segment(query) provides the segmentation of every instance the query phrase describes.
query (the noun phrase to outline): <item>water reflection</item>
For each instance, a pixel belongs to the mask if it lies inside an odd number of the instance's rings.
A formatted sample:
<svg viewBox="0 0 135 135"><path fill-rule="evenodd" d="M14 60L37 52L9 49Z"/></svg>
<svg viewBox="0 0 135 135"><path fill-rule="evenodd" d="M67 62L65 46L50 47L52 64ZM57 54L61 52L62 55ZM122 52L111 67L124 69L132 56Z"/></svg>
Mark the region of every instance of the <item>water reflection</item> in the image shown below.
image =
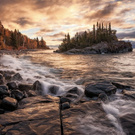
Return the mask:
<svg viewBox="0 0 135 135"><path fill-rule="evenodd" d="M133 83L134 82L135 74L134 68L135 66L135 61L134 63L135 57L135 53L134 51L129 53L120 54L116 54L92 55L69 55L63 54L53 53L53 50L46 50L44 51L36 51L28 53L27 56L31 56L31 61L32 59L33 63L38 63L42 65L43 66L44 65L49 67L59 69L57 70L61 72L57 72L56 76L60 77L61 79L65 78L68 79L79 80L84 79L84 82L96 81L100 80L104 80L117 81Z"/></svg>

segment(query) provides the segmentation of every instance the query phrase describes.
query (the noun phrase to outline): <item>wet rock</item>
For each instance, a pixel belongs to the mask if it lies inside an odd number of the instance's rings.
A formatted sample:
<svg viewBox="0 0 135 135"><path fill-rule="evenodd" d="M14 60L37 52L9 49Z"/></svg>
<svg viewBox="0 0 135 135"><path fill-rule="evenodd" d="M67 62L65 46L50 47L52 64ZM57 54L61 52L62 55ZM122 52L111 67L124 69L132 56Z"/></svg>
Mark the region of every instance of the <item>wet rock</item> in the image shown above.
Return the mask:
<svg viewBox="0 0 135 135"><path fill-rule="evenodd" d="M4 84L4 78L2 74L0 74L0 85Z"/></svg>
<svg viewBox="0 0 135 135"><path fill-rule="evenodd" d="M5 97L2 101L2 107L7 110L12 111L16 109L17 107L17 100L13 98L9 97Z"/></svg>
<svg viewBox="0 0 135 135"><path fill-rule="evenodd" d="M17 135L38 135L36 134L45 135L60 135L61 133L60 125L59 108L59 98L55 97L47 96L39 96L35 97L30 97L22 100L21 102L25 103L21 105L21 108L12 112L10 112L3 114L0 115L0 125L4 126L6 128L2 129L2 133L3 131L8 135L8 134Z"/></svg>
<svg viewBox="0 0 135 135"><path fill-rule="evenodd" d="M4 75L6 73L12 75L16 73L13 71L8 71L10 70L4 71L5 70L0 70L0 73Z"/></svg>
<svg viewBox="0 0 135 135"><path fill-rule="evenodd" d="M28 96L27 92L25 91L23 91L24 97L25 98L29 97Z"/></svg>
<svg viewBox="0 0 135 135"><path fill-rule="evenodd" d="M4 114L5 112L5 110L0 108L0 114Z"/></svg>
<svg viewBox="0 0 135 135"><path fill-rule="evenodd" d="M48 92L53 95L56 95L59 90L59 87L54 85L49 87L49 91Z"/></svg>
<svg viewBox="0 0 135 135"><path fill-rule="evenodd" d="M5 79L7 82L11 81L12 77L10 74L6 73L3 74L5 75L3 75Z"/></svg>
<svg viewBox="0 0 135 135"><path fill-rule="evenodd" d="M36 92L31 90L30 89L27 93L28 97L32 97L37 96Z"/></svg>
<svg viewBox="0 0 135 135"><path fill-rule="evenodd" d="M133 87L126 85L119 83L115 82L113 82L111 83L119 89L129 89Z"/></svg>
<svg viewBox="0 0 135 135"><path fill-rule="evenodd" d="M18 73L17 73L11 78L14 80L20 81L23 80L22 76Z"/></svg>
<svg viewBox="0 0 135 135"><path fill-rule="evenodd" d="M69 102L66 102L62 104L61 107L62 110L69 109L70 107L70 106Z"/></svg>
<svg viewBox="0 0 135 135"><path fill-rule="evenodd" d="M29 84L19 84L18 87L19 90L23 91L27 91L31 90L33 86Z"/></svg>
<svg viewBox="0 0 135 135"><path fill-rule="evenodd" d="M122 93L126 96L130 98L131 98L135 99L135 90L133 91L123 90Z"/></svg>
<svg viewBox="0 0 135 135"><path fill-rule="evenodd" d="M17 89L17 84L14 82L11 82L7 83L7 85L10 90L14 90Z"/></svg>
<svg viewBox="0 0 135 135"><path fill-rule="evenodd" d="M4 90L8 90L7 86L3 85L0 85L0 88Z"/></svg>
<svg viewBox="0 0 135 135"><path fill-rule="evenodd" d="M7 89L4 89L0 87L0 96L7 95L9 95L9 93Z"/></svg>
<svg viewBox="0 0 135 135"><path fill-rule="evenodd" d="M35 81L37 82L34 82L33 87L33 89L37 94L42 95L43 91L43 89L42 85L39 81Z"/></svg>
<svg viewBox="0 0 135 135"><path fill-rule="evenodd" d="M98 99L99 100L104 102L108 100L108 96L104 93L100 93L102 94L99 94Z"/></svg>
<svg viewBox="0 0 135 135"><path fill-rule="evenodd" d="M24 95L23 92L22 92L18 90L13 90L15 91L11 91L13 92L11 93L13 97L19 101L22 99L23 99Z"/></svg>
<svg viewBox="0 0 135 135"><path fill-rule="evenodd" d="M108 82L98 82L100 83L88 84L85 88L85 95L88 97L92 97L90 98L95 97L97 97L101 94L103 93L108 95L108 96L112 94L115 94L116 92L116 87L110 83Z"/></svg>
<svg viewBox="0 0 135 135"><path fill-rule="evenodd" d="M77 94L67 93L65 97L74 98L74 99L78 98L78 95Z"/></svg>
<svg viewBox="0 0 135 135"><path fill-rule="evenodd" d="M68 98L64 97L61 97L60 99L60 103L62 103L69 102L69 104L72 100Z"/></svg>
<svg viewBox="0 0 135 135"><path fill-rule="evenodd" d="M67 93L71 93L75 94L80 95L80 92L78 88L77 87L73 87L75 88L71 88L70 91L69 89Z"/></svg>
<svg viewBox="0 0 135 135"><path fill-rule="evenodd" d="M125 133L128 135L134 135L135 133L135 114L132 114L128 113L130 114L126 114L120 117L120 121Z"/></svg>
<svg viewBox="0 0 135 135"><path fill-rule="evenodd" d="M66 135L89 135L87 134L96 135L105 135L112 134L116 135L117 133L116 129L113 125L110 120L107 119L106 114L103 109L101 105L99 103L92 101L88 101L90 102L81 103L77 105L72 105L72 107L68 109L62 111L62 115L63 129L63 134Z"/></svg>

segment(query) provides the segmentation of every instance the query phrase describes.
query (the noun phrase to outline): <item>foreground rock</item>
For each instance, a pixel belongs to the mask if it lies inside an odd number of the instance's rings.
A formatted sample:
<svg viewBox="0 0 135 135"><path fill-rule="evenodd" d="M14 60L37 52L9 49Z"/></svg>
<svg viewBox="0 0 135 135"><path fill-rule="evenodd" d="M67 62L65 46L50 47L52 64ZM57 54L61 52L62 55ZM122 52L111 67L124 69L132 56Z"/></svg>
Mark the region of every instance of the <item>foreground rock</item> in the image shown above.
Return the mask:
<svg viewBox="0 0 135 135"><path fill-rule="evenodd" d="M115 94L116 92L116 87L110 83L108 82L100 82L98 83L88 84L85 88L85 95L88 97L92 98L93 97L97 97L101 94L107 94L109 97L111 94Z"/></svg>
<svg viewBox="0 0 135 135"><path fill-rule="evenodd" d="M93 102L85 102L85 103L73 106L71 107L73 108L67 109L62 111L63 129L63 134L66 135L89 135L87 134L96 135L109 135L107 134L114 135L112 134L116 135L117 133L115 128L111 122L107 119L106 114L99 103Z"/></svg>
<svg viewBox="0 0 135 135"><path fill-rule="evenodd" d="M36 97L32 97L23 99L20 103L20 109L16 110L13 112L11 112L3 114L0 115L0 123L1 127L0 134L4 134L21 135L54 135L60 135L61 133L60 125L59 108L59 98L55 97L48 96L42 97L43 96L38 96Z"/></svg>
<svg viewBox="0 0 135 135"><path fill-rule="evenodd" d="M66 54L95 54L110 53L122 53L129 52L133 50L132 46L130 42L120 41L114 41L110 43L104 42L99 43L94 45L90 47L87 47L83 49L72 49L67 51ZM58 52L59 52L59 50L55 51Z"/></svg>

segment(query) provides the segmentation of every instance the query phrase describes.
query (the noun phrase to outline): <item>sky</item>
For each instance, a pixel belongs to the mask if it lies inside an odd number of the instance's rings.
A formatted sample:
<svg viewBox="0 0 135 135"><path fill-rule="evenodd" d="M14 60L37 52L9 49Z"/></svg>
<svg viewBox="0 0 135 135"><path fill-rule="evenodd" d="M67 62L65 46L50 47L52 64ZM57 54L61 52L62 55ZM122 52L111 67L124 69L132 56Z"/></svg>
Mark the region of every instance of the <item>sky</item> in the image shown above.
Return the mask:
<svg viewBox="0 0 135 135"><path fill-rule="evenodd" d="M117 35L119 39L126 40L130 40L135 41L135 0L109 0L111 1L105 0L0 0L0 19L5 28L7 28L11 30L18 29L24 34L31 38L43 37L48 45L60 45L65 34L70 33L71 37L74 36L76 32L81 32L87 30L92 30L92 26L98 21L99 22L107 23L112 22L112 28L117 30Z"/></svg>

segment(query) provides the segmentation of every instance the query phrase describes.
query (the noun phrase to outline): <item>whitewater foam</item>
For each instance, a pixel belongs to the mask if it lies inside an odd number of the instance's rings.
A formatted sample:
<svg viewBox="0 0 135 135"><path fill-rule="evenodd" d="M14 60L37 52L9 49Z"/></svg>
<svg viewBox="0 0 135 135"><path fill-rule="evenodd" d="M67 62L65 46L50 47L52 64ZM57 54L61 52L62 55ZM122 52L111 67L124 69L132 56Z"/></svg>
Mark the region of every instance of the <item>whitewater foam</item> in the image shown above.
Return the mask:
<svg viewBox="0 0 135 135"><path fill-rule="evenodd" d="M56 77L54 73L58 73L58 72L62 71L62 69L58 69L46 67L47 66L42 66L39 64L34 64L29 60L23 58L25 57L17 57L19 58L9 55L3 55L1 58L0 62L2 66L1 67L2 69L0 70L6 70L4 71L11 70L15 72L20 73L20 74L23 78L23 82L21 83L33 83L37 80L39 80L41 82L43 89L44 89L43 94L48 94L48 88L52 86L56 86L60 88L59 89L56 95L56 96L60 96L60 95L65 93L66 91L67 90L73 87L78 87L83 93L83 87L79 85L77 85L73 82L60 80Z"/></svg>

